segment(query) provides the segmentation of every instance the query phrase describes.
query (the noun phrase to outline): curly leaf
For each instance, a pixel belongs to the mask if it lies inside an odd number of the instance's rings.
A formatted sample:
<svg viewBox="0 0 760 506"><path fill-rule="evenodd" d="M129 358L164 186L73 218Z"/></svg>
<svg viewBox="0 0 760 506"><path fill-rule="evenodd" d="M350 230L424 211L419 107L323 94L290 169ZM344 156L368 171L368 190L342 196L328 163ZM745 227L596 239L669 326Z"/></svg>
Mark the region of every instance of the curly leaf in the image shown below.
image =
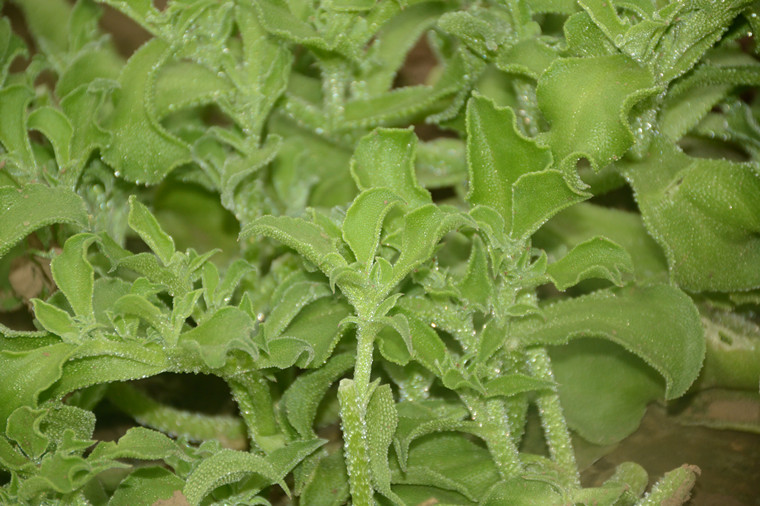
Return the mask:
<svg viewBox="0 0 760 506"><path fill-rule="evenodd" d="M365 272L369 272L377 248L384 219L387 213L397 204L401 202L401 198L393 192L385 188L373 188L363 192L355 199L346 213L342 228L343 238L352 250L357 260Z"/></svg>
<svg viewBox="0 0 760 506"><path fill-rule="evenodd" d="M633 263L631 257L627 251L611 240L601 237L596 237L580 243L576 246L560 260L547 266L547 274L558 289L563 291L585 279L594 278L606 279L617 285L622 286L622 277L624 272L633 273Z"/></svg>
<svg viewBox="0 0 760 506"><path fill-rule="evenodd" d="M542 225L557 213L564 209L589 198L590 194L582 191L570 184L566 178L559 171L551 169L538 172L526 173L520 177L512 187L512 200L514 207L512 213L511 228L510 235L516 239L524 239L531 235Z"/></svg>
<svg viewBox="0 0 760 506"><path fill-rule="evenodd" d="M341 354L333 357L319 369L304 375L299 376L288 389L283 396L282 401L286 411L288 420L302 438L309 438L315 436L313 425L319 403L331 384L350 369L354 363L354 358L349 354Z"/></svg>
<svg viewBox="0 0 760 506"><path fill-rule="evenodd" d="M760 273L756 267L760 258L760 175L754 165L718 160L691 158L666 142L659 141L653 144L650 156L641 162L622 165L626 178L631 182L647 229L664 249L672 277L683 288L694 291L731 291L752 289L760 286Z"/></svg>
<svg viewBox="0 0 760 506"><path fill-rule="evenodd" d="M512 222L513 206L513 185L523 174L542 170L551 164L552 158L548 148L538 146L534 140L525 137L517 131L515 115L511 108L499 107L486 97L477 95L468 101L467 110L467 161L469 169L469 192L466 198L472 206L481 205L488 206L498 211L509 229Z"/></svg>
<svg viewBox="0 0 760 506"><path fill-rule="evenodd" d="M110 498L108 504L110 506L132 506L136 503L143 504L162 504L176 496L175 494L184 487L186 482L164 467L150 466L152 467L141 467L136 469L120 482L118 487Z"/></svg>
<svg viewBox="0 0 760 506"><path fill-rule="evenodd" d="M631 110L635 104L654 93L654 81L649 71L625 55L612 55L586 58L565 58L555 61L540 78L536 91L538 104L551 126L548 136L548 142L556 159L564 170L573 170L577 160L582 157L587 158L594 168L598 169L621 157L633 144L634 140L628 117Z"/></svg>
<svg viewBox="0 0 760 506"><path fill-rule="evenodd" d="M170 49L166 43L159 39L152 39L134 53L124 68L119 79L121 86L120 93L114 109L104 126L112 135L111 143L102 153L103 159L128 181L154 184L159 182L176 167L191 160L190 149L184 142L167 132L159 123L151 108L150 98L153 92L155 76L168 56Z"/></svg>
<svg viewBox="0 0 760 506"><path fill-rule="evenodd" d="M696 378L701 368L705 352L705 342L699 315L690 298L678 289L667 285L655 285L647 287L636 287L616 292L602 291L556 303L542 309L542 318L528 318L515 322L513 329L514 335L521 335L524 344L564 344L570 339L580 337L601 337L617 343L643 359L666 379L666 399L672 399L683 395Z"/></svg>
<svg viewBox="0 0 760 506"><path fill-rule="evenodd" d="M250 339L250 334L254 326L253 322L246 312L234 307L225 307L218 311L212 316L196 327L179 335L179 344L196 350L206 365L211 368L218 368L224 365L228 351L234 348L242 350L254 356L256 352Z"/></svg>
<svg viewBox="0 0 760 506"><path fill-rule="evenodd" d="M227 449L223 449L217 453L203 460L193 471L188 478L182 491L191 505L198 506L207 495L220 486L239 481L251 475L257 475L263 478L263 482L267 485L273 483L281 482L276 469L266 458L249 453ZM285 484L281 483L282 488L287 489Z"/></svg>
<svg viewBox="0 0 760 506"><path fill-rule="evenodd" d="M0 231L0 257L19 241L38 228L56 223L69 223L84 228L88 223L88 216L84 203L80 197L70 190L61 187L53 188L39 184L29 184L19 189L8 187L0 187L0 200L4 204L0 209L0 222L4 223Z"/></svg>
<svg viewBox="0 0 760 506"><path fill-rule="evenodd" d="M420 186L417 182L414 170L414 164L417 142L417 137L411 129L396 129L378 128L361 139L357 145L351 163L351 174L360 190L367 190L371 188L388 188L402 198L406 205L417 207L431 202L431 198L428 192Z"/></svg>
<svg viewBox="0 0 760 506"><path fill-rule="evenodd" d="M460 227L471 223L467 216L454 211L445 211L434 204L427 204L407 214L404 218L401 252L393 267L393 284L398 283L415 268L431 258L438 243L445 234Z"/></svg>
<svg viewBox="0 0 760 506"><path fill-rule="evenodd" d="M337 268L343 267L347 264L329 237L319 226L299 218L294 218L283 216L264 216L255 220L241 231L239 238L243 239L256 234L264 235L273 238L294 249L303 257L317 266L326 274Z"/></svg>
<svg viewBox="0 0 760 506"><path fill-rule="evenodd" d="M84 320L93 320L93 305L94 279L93 268L87 259L87 251L89 247L98 237L92 234L84 233L70 237L64 245L63 252L51 261L52 274L58 288L65 294L68 301L77 316Z"/></svg>
<svg viewBox="0 0 760 506"><path fill-rule="evenodd" d="M60 343L25 351L0 351L0 368L3 372L3 380L0 385L0 426L5 426L5 422L11 413L17 408L23 406L36 406L38 398L41 392L49 387L61 377L63 365L68 359L76 347L75 345Z"/></svg>

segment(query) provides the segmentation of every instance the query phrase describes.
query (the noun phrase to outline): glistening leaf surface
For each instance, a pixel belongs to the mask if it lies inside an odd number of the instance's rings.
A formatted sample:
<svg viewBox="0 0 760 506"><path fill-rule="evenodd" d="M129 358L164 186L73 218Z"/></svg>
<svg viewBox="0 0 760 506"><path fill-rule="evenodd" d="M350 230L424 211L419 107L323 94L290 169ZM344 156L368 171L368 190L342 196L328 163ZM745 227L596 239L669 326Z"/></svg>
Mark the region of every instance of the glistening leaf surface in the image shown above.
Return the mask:
<svg viewBox="0 0 760 506"><path fill-rule="evenodd" d="M555 303L542 309L544 324L540 318L520 320L514 324L513 330L527 345L534 344L558 345L578 337L602 337L619 344L643 359L666 379L666 399L672 399L683 395L696 378L701 368L705 352L705 344L702 327L697 310L689 297L678 289L667 285L654 285L647 287L637 287L616 291L598 291L591 294Z"/></svg>
<svg viewBox="0 0 760 506"><path fill-rule="evenodd" d="M61 187L53 188L40 184L29 184L19 189L8 187L0 187L0 200L3 204L0 208L0 221L3 225L0 229L0 257L19 241L38 228L56 223L71 223L83 228L88 225L88 217L84 203L80 197L70 190Z"/></svg>

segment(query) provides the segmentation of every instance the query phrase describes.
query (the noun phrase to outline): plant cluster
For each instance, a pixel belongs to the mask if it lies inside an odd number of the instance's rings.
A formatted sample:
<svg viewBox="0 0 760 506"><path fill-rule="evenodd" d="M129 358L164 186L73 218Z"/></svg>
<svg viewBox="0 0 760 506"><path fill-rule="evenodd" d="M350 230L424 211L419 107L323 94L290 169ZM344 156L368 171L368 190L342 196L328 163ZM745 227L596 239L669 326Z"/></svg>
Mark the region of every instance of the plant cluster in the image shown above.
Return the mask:
<svg viewBox="0 0 760 506"><path fill-rule="evenodd" d="M0 326L0 501L5 504L123 505L147 504L267 504L288 499L303 505L530 504L656 505L686 502L697 471L689 466L674 469L648 490L644 468L626 462L600 487L582 488L570 430L595 443L617 442L635 429L648 403L715 386L757 393L760 358L754 312L760 303L760 103L754 92L760 76L751 33L760 29L760 6L751 0L254 0L174 0L159 9L149 0L17 0L5 7L18 16L0 20L0 301L4 311L28 307L37 331ZM166 404L132 381L171 373L214 375L228 384L239 414L205 414ZM102 4L123 13L152 35L125 61L99 26ZM94 441L95 411L106 401L139 423L115 441ZM423 83L403 82L406 55L423 40L435 64ZM603 194L632 187L638 211L607 208ZM526 442L531 419L542 428L544 451Z"/></svg>

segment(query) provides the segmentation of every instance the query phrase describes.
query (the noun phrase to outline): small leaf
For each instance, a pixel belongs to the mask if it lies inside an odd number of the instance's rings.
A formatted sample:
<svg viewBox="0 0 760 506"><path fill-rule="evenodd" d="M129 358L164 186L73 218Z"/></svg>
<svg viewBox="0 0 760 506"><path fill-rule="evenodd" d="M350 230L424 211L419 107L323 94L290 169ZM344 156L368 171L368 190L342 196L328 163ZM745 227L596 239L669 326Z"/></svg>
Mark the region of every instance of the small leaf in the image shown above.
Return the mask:
<svg viewBox="0 0 760 506"><path fill-rule="evenodd" d="M93 459L113 459L124 458L146 460L159 460L173 454L183 459L187 459L175 442L167 436L160 432L142 427L132 427L116 442L100 442L93 450L89 457Z"/></svg>
<svg viewBox="0 0 760 506"><path fill-rule="evenodd" d="M555 170L546 170L544 171L524 174L515 183L512 188L513 215L512 219L511 236L516 239L523 239L531 235L542 225L558 212L590 197L591 195L574 188L560 172Z"/></svg>
<svg viewBox="0 0 760 506"><path fill-rule="evenodd" d="M73 129L72 125L66 116L59 110L49 106L44 106L36 109L27 117L27 128L39 131L51 142L59 168L65 170L70 160L71 155L70 150L73 133Z"/></svg>
<svg viewBox="0 0 760 506"><path fill-rule="evenodd" d="M191 505L196 506L200 504L203 499L215 489L220 486L239 481L254 474L262 477L268 484L280 482L277 471L271 463L263 457L249 453L226 449L224 449L201 461L188 478L182 491ZM285 484L281 483L282 488L287 489Z"/></svg>
<svg viewBox="0 0 760 506"><path fill-rule="evenodd" d="M521 335L524 344L562 344L575 337L602 337L617 343L643 359L666 379L666 399L672 399L684 394L700 372L705 352L705 344L702 327L696 309L688 296L676 288L666 285L655 285L641 288L633 288L616 292L602 291L556 303L541 310L546 323L541 324L537 318L518 320L513 327L514 335Z"/></svg>
<svg viewBox="0 0 760 506"><path fill-rule="evenodd" d="M102 153L103 159L130 181L151 184L158 183L176 167L191 160L189 146L163 128L151 111L149 98L153 92L153 84L157 71L164 63L169 54L170 48L167 43L158 38L154 38L139 48L128 61L119 78L121 89L113 111L104 126L112 135L111 143Z"/></svg>
<svg viewBox="0 0 760 506"><path fill-rule="evenodd" d="M80 197L72 191L62 187L51 188L41 184L27 184L22 188L0 187L0 201L4 202L0 210L0 222L4 223L0 231L0 257L19 241L38 228L56 223L69 223L84 228L88 223L88 217L84 203Z"/></svg>
<svg viewBox="0 0 760 506"><path fill-rule="evenodd" d="M320 459L316 469L305 486L299 500L304 504L321 504L325 506L342 506L349 498L348 474L342 449L338 449L333 453Z"/></svg>
<svg viewBox="0 0 760 506"><path fill-rule="evenodd" d="M54 334L61 337L64 342L74 343L79 342L80 338L79 328L69 313L53 305L38 299L32 300L36 318L45 329Z"/></svg>
<svg viewBox="0 0 760 506"><path fill-rule="evenodd" d="M166 338L171 335L171 328L168 313L162 310L150 302L143 296L135 294L128 294L119 298L114 304L112 311L117 315L125 315L138 317L146 322L154 328Z"/></svg>
<svg viewBox="0 0 760 506"><path fill-rule="evenodd" d="M401 198L393 192L385 188L372 188L361 193L353 202L346 213L342 229L343 238L353 252L359 264L365 272L369 272L379 241L384 219L388 212L397 204L401 202Z"/></svg>
<svg viewBox="0 0 760 506"><path fill-rule="evenodd" d="M298 218L294 218L283 216L264 216L255 220L241 231L240 238L243 239L258 234L269 236L296 250L302 256L320 268L325 274L329 274L332 270L346 265L345 261L324 231L317 225Z"/></svg>
<svg viewBox="0 0 760 506"><path fill-rule="evenodd" d="M438 243L445 234L457 228L471 223L467 216L454 211L445 211L434 204L427 204L407 214L404 218L401 253L393 266L393 278L394 284L400 281L415 268L431 258Z"/></svg>
<svg viewBox="0 0 760 506"><path fill-rule="evenodd" d="M93 320L93 306L94 278L93 269L87 258L87 251L90 245L97 240L97 236L87 233L71 236L64 245L63 252L51 261L51 270L56 284L63 293L77 316L84 320Z"/></svg>
<svg viewBox="0 0 760 506"><path fill-rule="evenodd" d="M16 441L20 449L29 457L36 460L45 452L49 444L48 438L40 431L40 425L47 411L43 409L33 409L28 406L22 406L14 411L8 418L5 434L9 439Z"/></svg>
<svg viewBox="0 0 760 506"><path fill-rule="evenodd" d="M234 348L241 350L255 356L255 350L250 338L250 333L254 326L253 322L245 312L235 307L226 307L221 309L195 328L179 335L179 344L195 349L207 366L211 368L219 368L225 364L227 352Z"/></svg>
<svg viewBox="0 0 760 506"><path fill-rule="evenodd" d="M150 466L152 467L141 467L136 469L121 481L108 502L108 506L132 506L136 503L143 504L159 505L163 503L168 505L167 501L176 497L175 493L184 487L186 482L164 467ZM181 506L178 500L170 504Z"/></svg>
<svg viewBox="0 0 760 506"><path fill-rule="evenodd" d="M357 145L351 163L351 173L360 190L367 190L373 188L388 188L404 200L406 206L417 207L431 202L431 198L428 192L420 186L417 182L414 170L414 162L417 143L417 138L412 130L378 128L361 139Z"/></svg>
<svg viewBox="0 0 760 506"><path fill-rule="evenodd" d="M517 131L515 114L512 109L499 107L486 97L477 95L468 101L467 112L467 159L469 170L469 192L466 198L472 206L482 205L490 207L499 212L508 229L512 223L513 209L513 185L523 174L542 170L551 164L552 158L548 148L538 146L534 140L527 138Z"/></svg>
<svg viewBox="0 0 760 506"><path fill-rule="evenodd" d="M291 385L283 396L282 401L286 411L288 420L293 427L302 438L308 438L315 437L313 426L319 404L322 398L332 383L349 370L354 365L354 358L349 354L340 354L333 357L320 368L310 373L299 376Z"/></svg>
<svg viewBox="0 0 760 506"><path fill-rule="evenodd" d="M607 279L618 286L622 286L622 276L624 272L633 273L633 263L631 257L626 250L614 242L602 237L595 237L577 245L561 259L547 266L547 273L557 288L563 291L585 279L594 278Z"/></svg>
<svg viewBox="0 0 760 506"><path fill-rule="evenodd" d="M46 389L58 380L62 374L62 367L77 346L69 344L60 343L25 351L0 351L0 368L3 372L3 380L0 384L0 426L5 427L5 421L16 408L23 406L36 406L38 397L42 391Z"/></svg>
<svg viewBox="0 0 760 506"><path fill-rule="evenodd" d="M459 297L471 304L476 308L485 312L489 306L493 288L484 246L482 240L477 236L474 235L470 254L465 275L456 285L459 292Z"/></svg>
<svg viewBox="0 0 760 506"><path fill-rule="evenodd" d="M518 373L510 373L488 381L484 386L486 390L486 397L492 397L497 396L508 397L527 392L539 390L552 389L556 386L554 383Z"/></svg>
<svg viewBox="0 0 760 506"><path fill-rule="evenodd" d="M128 217L128 224L145 242L157 255L161 260L164 265L168 266L175 251L174 243L171 237L161 228L153 214L149 211L145 205L138 201L134 195L129 197L129 203L130 209Z"/></svg>

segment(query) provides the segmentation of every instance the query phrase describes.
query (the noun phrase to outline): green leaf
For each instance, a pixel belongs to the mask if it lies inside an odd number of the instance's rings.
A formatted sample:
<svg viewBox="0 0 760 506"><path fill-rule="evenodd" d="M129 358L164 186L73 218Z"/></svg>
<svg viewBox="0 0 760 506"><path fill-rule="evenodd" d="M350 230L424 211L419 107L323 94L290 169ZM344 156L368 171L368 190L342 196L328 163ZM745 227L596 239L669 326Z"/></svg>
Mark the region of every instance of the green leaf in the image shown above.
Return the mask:
<svg viewBox="0 0 760 506"><path fill-rule="evenodd" d="M661 249L647 232L639 214L581 202L561 212L544 225L532 238L535 245L547 251L550 257L562 254L569 248L573 248L598 236L604 236L619 244L631 255L637 280L641 281L645 280L663 282L667 280L667 261Z"/></svg>
<svg viewBox="0 0 760 506"><path fill-rule="evenodd" d="M136 503L143 504L154 504L160 501L166 501L175 496L176 491L180 491L186 483L169 470L162 467L150 466L152 467L141 467L136 469L121 481L108 502L108 506L132 506Z"/></svg>
<svg viewBox="0 0 760 506"><path fill-rule="evenodd" d="M121 87L114 109L104 126L112 135L111 143L102 153L103 159L128 181L153 184L159 182L176 167L191 160L189 147L164 129L151 109L151 104L146 98L152 95L156 74L169 55L170 47L162 40L154 38L145 44L133 54L123 69L119 79Z"/></svg>
<svg viewBox="0 0 760 506"><path fill-rule="evenodd" d="M244 239L256 234L269 236L296 250L299 254L320 268L325 274L329 274L332 270L346 265L345 261L327 234L317 225L298 218L294 218L283 216L264 216L257 219L243 229L240 234L240 238Z"/></svg>
<svg viewBox="0 0 760 506"><path fill-rule="evenodd" d="M158 256L164 265L168 266L171 262L172 257L175 251L174 243L171 237L163 231L156 219L146 206L137 200L132 194L129 198L129 204L130 208L128 216L128 224L145 242Z"/></svg>
<svg viewBox="0 0 760 506"><path fill-rule="evenodd" d="M760 273L755 267L760 260L760 180L756 167L752 164L689 157L668 143L654 142L650 156L638 163L626 164L622 167L633 188L648 230L664 249L672 277L682 288L693 291L729 291L753 289L760 286Z"/></svg>
<svg viewBox="0 0 760 506"><path fill-rule="evenodd" d="M585 156L596 170L619 158L633 145L634 137L629 121L629 115L634 105L655 92L653 79L649 71L633 60L623 55L613 55L588 58L566 58L555 61L540 78L536 91L538 104L551 126L548 136L548 142L555 158L564 170L573 170L578 159Z"/></svg>
<svg viewBox="0 0 760 506"><path fill-rule="evenodd" d="M489 381L484 385L487 397L492 397L497 396L508 397L527 392L539 390L551 389L556 386L554 383L518 373L512 373L500 376Z"/></svg>
<svg viewBox="0 0 760 506"><path fill-rule="evenodd" d="M602 337L619 344L643 359L663 376L666 382L666 400L682 396L696 378L702 366L705 350L703 331L698 314L690 298L678 289L667 285L655 285L647 287L636 287L615 292L602 291L556 303L542 309L542 318L525 319L515 322L513 329L514 335L521 335L524 344L563 344L572 338L583 337Z"/></svg>
<svg viewBox="0 0 760 506"><path fill-rule="evenodd" d="M512 187L513 216L511 222L511 236L516 239L524 239L531 235L542 225L558 212L590 197L590 194L580 191L568 182L565 176L558 171L552 169L539 172L527 173L521 176Z"/></svg>
<svg viewBox="0 0 760 506"><path fill-rule="evenodd" d="M22 406L14 411L8 418L5 433L8 438L15 441L23 452L29 457L36 460L45 452L49 444L49 439L40 431L40 425L47 411L43 409L33 409L28 406Z"/></svg>
<svg viewBox="0 0 760 506"><path fill-rule="evenodd" d="M455 211L443 210L434 204L427 204L408 213L404 218L401 252L393 267L393 284L398 283L415 268L431 258L438 243L445 234L460 227L471 223L467 216Z"/></svg>
<svg viewBox="0 0 760 506"><path fill-rule="evenodd" d="M70 190L60 187L52 188L39 184L29 184L19 189L8 187L0 187L0 199L3 203L0 213L0 222L4 223L0 231L0 257L4 254L19 241L38 228L57 223L69 223L85 228L88 223L88 217L84 203L80 197Z"/></svg>
<svg viewBox="0 0 760 506"><path fill-rule="evenodd" d="M485 312L489 305L493 289L485 248L482 241L479 236L474 235L470 254L465 275L456 285L459 293L459 297L471 304L475 307Z"/></svg>
<svg viewBox="0 0 760 506"><path fill-rule="evenodd" d="M351 163L351 173L359 189L363 191L373 188L387 188L402 198L405 204L413 208L432 202L428 192L420 186L417 182L414 170L414 164L417 142L417 138L412 129L396 129L378 128L361 139L357 145Z"/></svg>
<svg viewBox="0 0 760 506"><path fill-rule="evenodd" d="M162 310L150 302L143 296L135 294L126 294L115 301L112 310L115 315L124 315L137 317L145 321L165 337L169 342L171 334L171 329L168 312Z"/></svg>
<svg viewBox="0 0 760 506"><path fill-rule="evenodd" d="M626 250L614 242L603 237L595 237L577 245L561 259L547 266L547 274L558 289L563 291L585 279L594 278L606 279L618 286L622 286L623 282L622 277L624 273L633 273L633 263L631 257Z"/></svg>
<svg viewBox="0 0 760 506"><path fill-rule="evenodd" d="M299 362L299 367L317 368L322 366L329 357L345 330L340 326L340 322L351 313L349 304L326 297L319 299L303 308L293 319L288 326L282 333L283 337L292 338L309 345L313 356L308 364Z"/></svg>
<svg viewBox="0 0 760 506"><path fill-rule="evenodd" d="M517 506L532 506L538 504L561 504L563 498L557 490L555 485L539 478L529 479L521 478L523 479L513 479L501 482L491 490L483 500L482 504L489 506L496 506L508 503Z"/></svg>
<svg viewBox="0 0 760 506"><path fill-rule="evenodd" d="M349 498L348 474L342 449L338 449L333 453L320 459L316 469L300 495L300 500L305 504L321 504L325 506L342 506Z"/></svg>
<svg viewBox="0 0 760 506"><path fill-rule="evenodd" d="M309 280L305 280L299 276L295 276L295 280L285 281L286 287L282 290L278 289L275 293L273 299L273 308L262 325L264 337L267 341L280 337L285 329L299 312L309 304L321 298L331 296L331 291L324 282Z"/></svg>
<svg viewBox="0 0 760 506"><path fill-rule="evenodd" d="M479 502L490 488L501 479L498 471L487 449L461 435L443 432L423 438L413 443L409 452L407 475L413 475L412 479L403 480L401 476L396 477L394 472L394 482L431 485L440 488L459 491L467 497Z"/></svg>
<svg viewBox="0 0 760 506"><path fill-rule="evenodd" d="M33 299L33 305L36 318L44 329L60 337L64 342L73 343L79 342L81 337L79 331L79 327L69 313L53 305L38 299Z"/></svg>
<svg viewBox="0 0 760 506"><path fill-rule="evenodd" d="M308 438L315 437L313 426L319 404L322 398L332 383L349 370L354 365L354 358L349 354L341 354L333 357L320 368L310 373L299 376L288 389L283 396L282 401L286 411L288 420L293 427L302 438Z"/></svg>
<svg viewBox="0 0 760 506"><path fill-rule="evenodd" d="M174 441L164 434L157 431L141 427L132 427L116 442L100 442L93 450L89 457L93 459L116 459L123 458L145 460L159 460L171 455L175 455L181 458L187 459Z"/></svg>
<svg viewBox="0 0 760 506"><path fill-rule="evenodd" d="M144 378L166 371L169 367L165 352L158 344L139 341L121 342L109 339L84 341L76 347L76 353L71 354L63 366L63 373L58 381L45 391L44 398L60 398L73 391L98 384Z"/></svg>
<svg viewBox="0 0 760 506"><path fill-rule="evenodd" d="M4 427L7 419L16 408L23 406L36 406L40 393L58 380L62 374L62 367L76 347L70 344L59 343L26 351L10 351L0 350L0 367L3 372L3 380L0 384L0 426Z"/></svg>
<svg viewBox="0 0 760 506"><path fill-rule="evenodd" d="M224 449L201 461L188 478L183 490L188 502L194 506L200 505L203 499L215 489L223 485L236 482L253 475L257 475L263 478L266 484L277 483L281 480L274 466L268 460L263 457L249 453L226 449ZM288 489L285 484L281 483L282 488Z"/></svg>
<svg viewBox="0 0 760 506"><path fill-rule="evenodd" d="M27 118L27 128L39 131L51 142L59 168L59 171L66 170L71 157L70 151L73 134L73 126L65 115L57 109L47 106L36 108Z"/></svg>
<svg viewBox="0 0 760 506"><path fill-rule="evenodd" d="M379 241L384 219L388 212L397 204L401 202L401 198L392 191L382 188L372 188L361 193L353 202L347 211L342 228L344 240L350 247L363 270L368 273L372 264Z"/></svg>
<svg viewBox="0 0 760 506"><path fill-rule="evenodd" d="M507 230L511 226L513 213L520 208L513 204L513 186L521 176L527 173L544 170L551 164L552 158L548 148L538 146L534 140L525 137L517 130L515 114L510 108L497 107L489 98L477 95L468 102L467 111L467 159L469 170L469 191L467 198L471 206L482 205L490 207L498 211L504 220Z"/></svg>
<svg viewBox="0 0 760 506"><path fill-rule="evenodd" d="M585 439L595 444L602 445L614 444L631 434L638 426L648 404L662 397L664 391L661 378L641 360L616 344L594 339L580 339L565 346L554 347L549 350L562 406L569 426Z"/></svg>
<svg viewBox="0 0 760 506"><path fill-rule="evenodd" d="M12 85L0 90L0 129L0 142L12 161L31 177L36 176L36 169L37 165L33 155L26 128L26 109L33 96L32 90L23 85Z"/></svg>
<svg viewBox="0 0 760 506"><path fill-rule="evenodd" d="M97 240L97 236L87 233L71 236L64 245L63 252L52 260L51 265L52 274L58 288L64 293L76 316L85 321L93 319L94 270L87 259L87 251L90 245Z"/></svg>
<svg viewBox="0 0 760 506"><path fill-rule="evenodd" d="M376 489L387 496L393 497L390 487L391 479L391 473L388 462L388 451L398 424L398 416L391 390L390 385L381 385L374 390L367 407L366 416L366 422L371 429L367 434L367 443L373 484Z"/></svg>
<svg viewBox="0 0 760 506"><path fill-rule="evenodd" d="M244 311L234 307L224 307L196 327L179 335L179 344L195 350L206 365L212 369L221 367L225 364L227 352L234 348L241 350L255 356L255 350L251 341L250 334L255 324Z"/></svg>

